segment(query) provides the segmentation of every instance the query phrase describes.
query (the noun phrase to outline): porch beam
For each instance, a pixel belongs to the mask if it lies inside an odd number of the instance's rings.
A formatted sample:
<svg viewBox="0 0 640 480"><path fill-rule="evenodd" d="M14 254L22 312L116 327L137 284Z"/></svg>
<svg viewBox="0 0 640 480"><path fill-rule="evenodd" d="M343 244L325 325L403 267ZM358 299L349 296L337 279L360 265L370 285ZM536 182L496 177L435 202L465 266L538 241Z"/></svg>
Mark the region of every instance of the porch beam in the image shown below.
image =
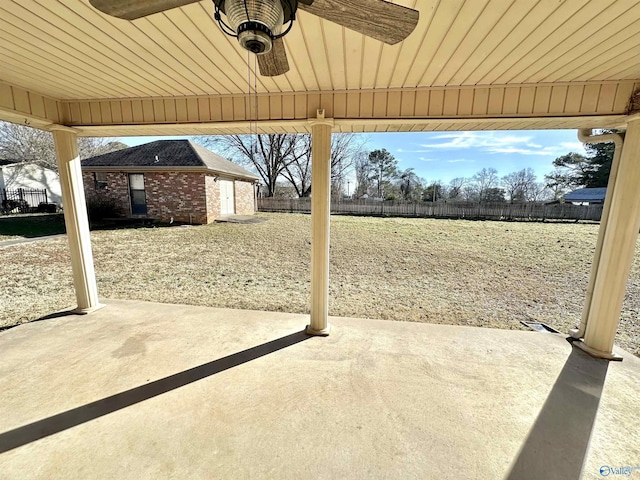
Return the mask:
<svg viewBox="0 0 640 480"><path fill-rule="evenodd" d="M0 120L41 129L47 129L53 124L58 124L63 122L59 112L62 108L61 102L55 99L23 88L0 81Z"/></svg>
<svg viewBox="0 0 640 480"><path fill-rule="evenodd" d="M608 184L613 188L607 192L610 204L606 222L601 224L602 234L602 244L595 277L592 281L593 291L587 317L584 339L578 346L595 357L610 359L618 358L613 352L614 341L618 326L628 278L631 270L640 223L640 195L636 192L640 181L640 119L633 119L628 124L617 170L613 168L612 173L616 177Z"/></svg>
<svg viewBox="0 0 640 480"><path fill-rule="evenodd" d="M462 118L547 118L564 117L580 119L595 116L626 116L630 96L640 85L637 80L615 80L611 81L455 86L349 89L294 92L264 92L258 94L262 122L297 120L303 122L315 117L318 108L324 109L327 117L337 121L366 119L380 121L400 119L408 120L424 118L439 119ZM248 98L244 93L225 95L181 96L138 98L77 99L60 101L60 112L66 126L140 125L239 122L249 122L246 115ZM609 125L577 123L572 128L601 128Z"/></svg>
<svg viewBox="0 0 640 480"><path fill-rule="evenodd" d="M330 328L328 321L329 271L330 223L331 158L331 133L334 121L324 118L324 110L318 110L316 118L309 121L312 133L312 183L311 206L312 233L311 248L311 301L310 324L305 331L309 334L325 336L329 334Z"/></svg>
<svg viewBox="0 0 640 480"><path fill-rule="evenodd" d="M82 176L81 165L78 150L77 134L67 127L57 128L53 127L52 131L55 145L62 195L65 223L71 259L74 285L77 303L77 307L73 312L81 314L89 313L103 306L99 303L91 245L88 218Z"/></svg>
<svg viewBox="0 0 640 480"><path fill-rule="evenodd" d="M368 118L344 119L334 118L334 132L387 132L409 131L432 131L443 128L456 130L463 126L468 130L502 129L506 130L572 128L624 128L629 116L621 115L577 116L573 117L561 116L498 117L494 116L484 117L445 117L431 118L415 117L393 118ZM260 133L280 133L283 129L290 132L307 133L311 130L307 120L296 120L221 121L178 123L89 125L74 126L79 132L79 136L100 137L153 136L174 135L222 135L247 133L257 125Z"/></svg>

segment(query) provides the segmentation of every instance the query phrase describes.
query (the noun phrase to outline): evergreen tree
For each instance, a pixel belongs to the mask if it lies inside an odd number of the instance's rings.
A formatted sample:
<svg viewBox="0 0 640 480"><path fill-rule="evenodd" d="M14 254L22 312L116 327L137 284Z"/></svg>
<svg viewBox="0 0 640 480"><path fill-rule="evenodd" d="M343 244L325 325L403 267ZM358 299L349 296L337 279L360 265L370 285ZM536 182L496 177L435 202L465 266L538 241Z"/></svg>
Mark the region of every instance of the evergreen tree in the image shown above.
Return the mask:
<svg viewBox="0 0 640 480"><path fill-rule="evenodd" d="M606 187L610 173L615 149L615 143L601 143L597 144L588 144L586 148L588 157L588 166L579 182L586 187Z"/></svg>
<svg viewBox="0 0 640 480"><path fill-rule="evenodd" d="M587 156L572 152L555 159L553 163L555 171L545 176L548 187L559 193L566 193L566 191L579 186L591 188L598 187L606 187L611 169L615 147L613 143L586 144ZM617 131L603 130L601 134L617 133Z"/></svg>
<svg viewBox="0 0 640 480"><path fill-rule="evenodd" d="M373 175L372 180L376 183L377 196L380 198L384 198L385 191L385 185L388 185L392 179L397 175L397 166L398 162L392 154L385 149L371 151L369 157L369 161L372 167Z"/></svg>

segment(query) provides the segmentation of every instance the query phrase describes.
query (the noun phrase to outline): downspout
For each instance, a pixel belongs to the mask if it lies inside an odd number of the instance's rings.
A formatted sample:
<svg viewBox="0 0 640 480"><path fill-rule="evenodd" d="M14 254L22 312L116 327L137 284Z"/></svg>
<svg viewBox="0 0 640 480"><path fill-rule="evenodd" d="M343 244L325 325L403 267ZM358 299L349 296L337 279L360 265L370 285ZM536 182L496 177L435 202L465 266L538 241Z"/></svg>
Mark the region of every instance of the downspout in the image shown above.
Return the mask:
<svg viewBox="0 0 640 480"><path fill-rule="evenodd" d="M592 135L592 129L580 129L578 132L578 138L582 143L589 144L613 142L615 145L613 160L607 186L607 194L605 198L597 241L586 294L585 302L580 323L579 328L570 330L571 337L578 339L582 338L586 330L589 315L592 301L594 285L596 280L602 251L602 246L607 226L611 201L611 197L610 192L614 191L624 139L622 134L613 133L609 134L597 135Z"/></svg>
<svg viewBox="0 0 640 480"><path fill-rule="evenodd" d="M260 183L256 182L253 184L254 202L254 214L258 212L258 200L259 188L259 184Z"/></svg>

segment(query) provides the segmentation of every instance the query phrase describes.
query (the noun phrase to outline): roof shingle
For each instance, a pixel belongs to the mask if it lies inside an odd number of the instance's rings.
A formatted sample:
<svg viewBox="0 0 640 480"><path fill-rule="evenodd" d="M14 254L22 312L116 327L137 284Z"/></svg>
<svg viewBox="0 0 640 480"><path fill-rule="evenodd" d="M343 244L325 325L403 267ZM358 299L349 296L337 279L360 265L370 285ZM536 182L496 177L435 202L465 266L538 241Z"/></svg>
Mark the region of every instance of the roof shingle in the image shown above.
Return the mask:
<svg viewBox="0 0 640 480"><path fill-rule="evenodd" d="M138 167L143 168L166 167L196 167L205 168L217 173L254 180L258 180L258 177L245 169L199 145L189 140L160 140L116 151L86 159L81 162L83 168L98 167Z"/></svg>

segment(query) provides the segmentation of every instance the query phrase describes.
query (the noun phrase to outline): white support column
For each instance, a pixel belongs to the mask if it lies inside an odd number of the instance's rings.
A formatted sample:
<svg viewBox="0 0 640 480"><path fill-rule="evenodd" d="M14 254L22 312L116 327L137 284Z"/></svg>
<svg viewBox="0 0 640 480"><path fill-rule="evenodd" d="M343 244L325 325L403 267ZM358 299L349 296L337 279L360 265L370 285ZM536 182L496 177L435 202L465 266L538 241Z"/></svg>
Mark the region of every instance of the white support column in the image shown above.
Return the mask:
<svg viewBox="0 0 640 480"><path fill-rule="evenodd" d="M78 150L77 134L71 129L62 126L52 128L57 158L62 194L65 223L71 258L74 284L77 302L77 308L73 311L80 314L89 313L103 306L99 302L90 239L90 235L80 160Z"/></svg>
<svg viewBox="0 0 640 480"><path fill-rule="evenodd" d="M330 331L328 320L329 270L331 168L331 133L334 120L324 119L324 110L318 110L317 118L309 121L312 127L312 187L311 216L312 220L311 271L311 307L310 324L306 330L307 334L326 336Z"/></svg>
<svg viewBox="0 0 640 480"><path fill-rule="evenodd" d="M616 178L610 184L614 188L607 192L610 203L607 221L602 226L602 249L598 261L597 272L592 283L592 294L583 342L576 345L597 358L618 359L612 352L615 335L617 330L627 282L631 268L640 225L640 193L638 189L640 182L640 119L633 119L628 125L617 171L612 171Z"/></svg>
<svg viewBox="0 0 640 480"><path fill-rule="evenodd" d="M581 321L578 329L570 330L570 334L573 338L582 339L585 333L592 301L594 284L596 279L601 257L603 240L607 229L608 218L611 205L611 195L606 195L603 207L598 235L584 304ZM614 154L607 186L607 191L611 192L615 190L615 182L617 178L623 144L623 136L619 134L592 135L592 129L578 130L578 139L583 143L601 143L614 142Z"/></svg>

